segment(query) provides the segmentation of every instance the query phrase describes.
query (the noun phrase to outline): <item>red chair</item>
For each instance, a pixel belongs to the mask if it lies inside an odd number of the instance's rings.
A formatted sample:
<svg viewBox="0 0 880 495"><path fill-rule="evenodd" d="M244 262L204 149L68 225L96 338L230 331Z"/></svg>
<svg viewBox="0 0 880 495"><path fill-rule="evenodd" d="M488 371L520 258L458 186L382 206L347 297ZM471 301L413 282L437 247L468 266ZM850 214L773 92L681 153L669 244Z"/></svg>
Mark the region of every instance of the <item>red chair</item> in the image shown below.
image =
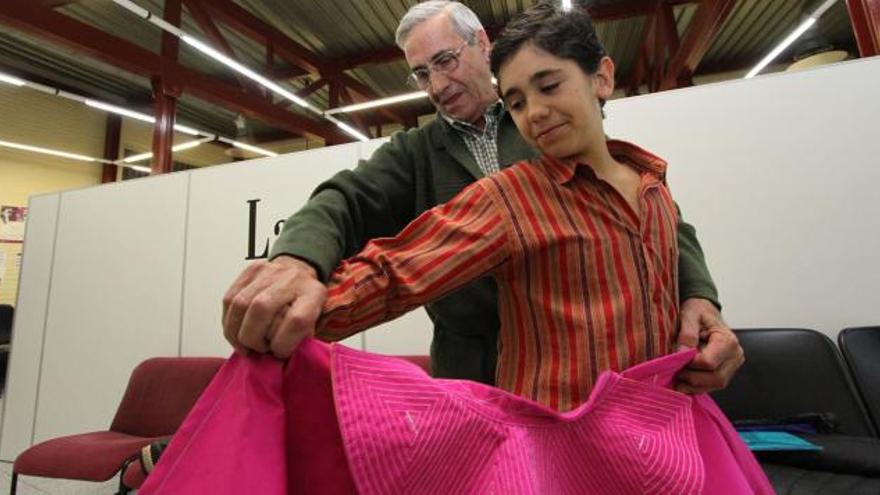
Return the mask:
<svg viewBox="0 0 880 495"><path fill-rule="evenodd" d="M123 482L124 468L139 455L141 448L158 438L172 435L176 430L225 360L221 358L149 358L134 369L109 430L66 436L48 440L33 446L20 454L14 461L10 495L15 495L18 475L24 475L100 482L110 480L118 471L120 475L119 494L128 493L130 487Z"/></svg>

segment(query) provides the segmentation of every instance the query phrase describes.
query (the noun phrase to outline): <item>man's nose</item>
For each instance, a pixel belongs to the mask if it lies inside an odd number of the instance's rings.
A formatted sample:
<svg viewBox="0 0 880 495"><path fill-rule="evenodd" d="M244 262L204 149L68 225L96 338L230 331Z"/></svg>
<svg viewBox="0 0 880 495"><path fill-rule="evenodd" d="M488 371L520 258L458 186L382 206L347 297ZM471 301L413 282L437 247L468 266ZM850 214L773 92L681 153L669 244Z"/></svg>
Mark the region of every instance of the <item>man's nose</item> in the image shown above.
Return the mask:
<svg viewBox="0 0 880 495"><path fill-rule="evenodd" d="M432 70L429 74L429 87L431 88L431 92L435 95L439 95L443 93L446 88L449 84L449 79L446 74L441 72Z"/></svg>

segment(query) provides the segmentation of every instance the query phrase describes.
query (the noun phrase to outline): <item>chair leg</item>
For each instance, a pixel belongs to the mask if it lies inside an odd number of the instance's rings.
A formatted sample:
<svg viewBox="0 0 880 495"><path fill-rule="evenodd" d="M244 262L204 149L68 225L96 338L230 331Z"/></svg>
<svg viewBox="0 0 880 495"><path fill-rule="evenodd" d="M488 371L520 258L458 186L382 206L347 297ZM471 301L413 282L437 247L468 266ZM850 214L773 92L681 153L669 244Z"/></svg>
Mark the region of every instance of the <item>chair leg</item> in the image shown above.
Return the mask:
<svg viewBox="0 0 880 495"><path fill-rule="evenodd" d="M18 477L18 473L17 473L13 471L11 481L10 491L10 495L16 495Z"/></svg>

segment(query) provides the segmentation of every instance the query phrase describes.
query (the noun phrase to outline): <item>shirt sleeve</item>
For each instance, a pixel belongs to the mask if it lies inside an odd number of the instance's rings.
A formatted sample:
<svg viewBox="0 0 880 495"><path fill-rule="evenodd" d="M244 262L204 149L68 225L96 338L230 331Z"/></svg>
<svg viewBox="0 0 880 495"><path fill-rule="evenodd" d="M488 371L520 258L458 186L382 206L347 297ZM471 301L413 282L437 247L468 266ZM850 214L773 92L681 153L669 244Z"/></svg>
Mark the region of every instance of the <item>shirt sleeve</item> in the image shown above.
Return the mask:
<svg viewBox="0 0 880 495"><path fill-rule="evenodd" d="M369 242L359 254L343 261L331 275L326 300L316 333L317 337L326 340L338 340L382 322L398 317L408 311L438 298L498 269L509 257L507 227L503 217L479 182L468 187L450 201L425 212L408 225L396 237L376 239Z"/></svg>

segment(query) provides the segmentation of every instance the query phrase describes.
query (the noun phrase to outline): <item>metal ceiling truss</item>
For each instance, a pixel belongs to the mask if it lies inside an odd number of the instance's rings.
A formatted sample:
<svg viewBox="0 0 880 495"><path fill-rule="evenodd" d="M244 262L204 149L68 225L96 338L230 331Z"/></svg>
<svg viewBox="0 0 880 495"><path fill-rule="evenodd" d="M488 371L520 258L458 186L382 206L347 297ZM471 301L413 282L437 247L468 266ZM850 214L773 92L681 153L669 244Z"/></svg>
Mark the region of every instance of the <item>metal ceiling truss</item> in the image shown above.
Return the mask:
<svg viewBox="0 0 880 495"><path fill-rule="evenodd" d="M250 80L237 75L237 84L183 66L177 62L178 38L163 32L161 55L53 10L76 0L3 0L0 4L0 22L52 43L59 44L96 59L150 79L153 83L157 114L156 141L171 150L166 138L160 136L162 116L172 116L176 99L184 92L265 122L290 133L316 136L331 144L351 141L350 137L329 122L289 110L290 102L275 102L271 94ZM221 26L261 45L266 53L263 67L253 67L274 79L290 79L309 75L312 80L296 93L303 99L327 87L331 107L376 99L381 95L347 72L366 65L395 62L403 58L401 50L393 44L363 53L332 59L318 55L231 0L165 0L165 20L179 28L183 8L200 28L202 37L225 55L237 59L231 44L224 38ZM736 0L626 0L592 7L589 11L597 23L645 16L642 41L637 59L620 84L632 95L645 85L651 92L691 85L694 73L733 10ZM862 56L880 54L880 0L846 0ZM417 112L383 107L366 114L349 114L356 125L371 135L378 135L382 125L390 121L409 127L417 125ZM674 7L685 4L696 4L696 10L684 32L678 33ZM499 33L503 25L488 25L487 31L492 38ZM282 61L285 67L276 67Z"/></svg>
<svg viewBox="0 0 880 495"><path fill-rule="evenodd" d="M161 78L165 88L175 88L169 94L185 91L195 96L263 121L296 134L304 133L324 139L329 142L349 142L350 138L328 122L318 121L290 111L272 103L263 97L248 92L230 83L183 66L173 60L154 53L126 40L117 37L29 0L4 0L0 5L0 22L47 41L64 46L106 63L150 79Z"/></svg>
<svg viewBox="0 0 880 495"><path fill-rule="evenodd" d="M627 94L638 94L640 86L646 85L649 92L654 92L692 85L693 74L732 11L737 0L701 0L687 3L698 3L697 11L690 22L684 37L680 37L677 29L673 6L685 2L675 2L664 0L653 0L654 8L646 20L639 56L625 84Z"/></svg>

